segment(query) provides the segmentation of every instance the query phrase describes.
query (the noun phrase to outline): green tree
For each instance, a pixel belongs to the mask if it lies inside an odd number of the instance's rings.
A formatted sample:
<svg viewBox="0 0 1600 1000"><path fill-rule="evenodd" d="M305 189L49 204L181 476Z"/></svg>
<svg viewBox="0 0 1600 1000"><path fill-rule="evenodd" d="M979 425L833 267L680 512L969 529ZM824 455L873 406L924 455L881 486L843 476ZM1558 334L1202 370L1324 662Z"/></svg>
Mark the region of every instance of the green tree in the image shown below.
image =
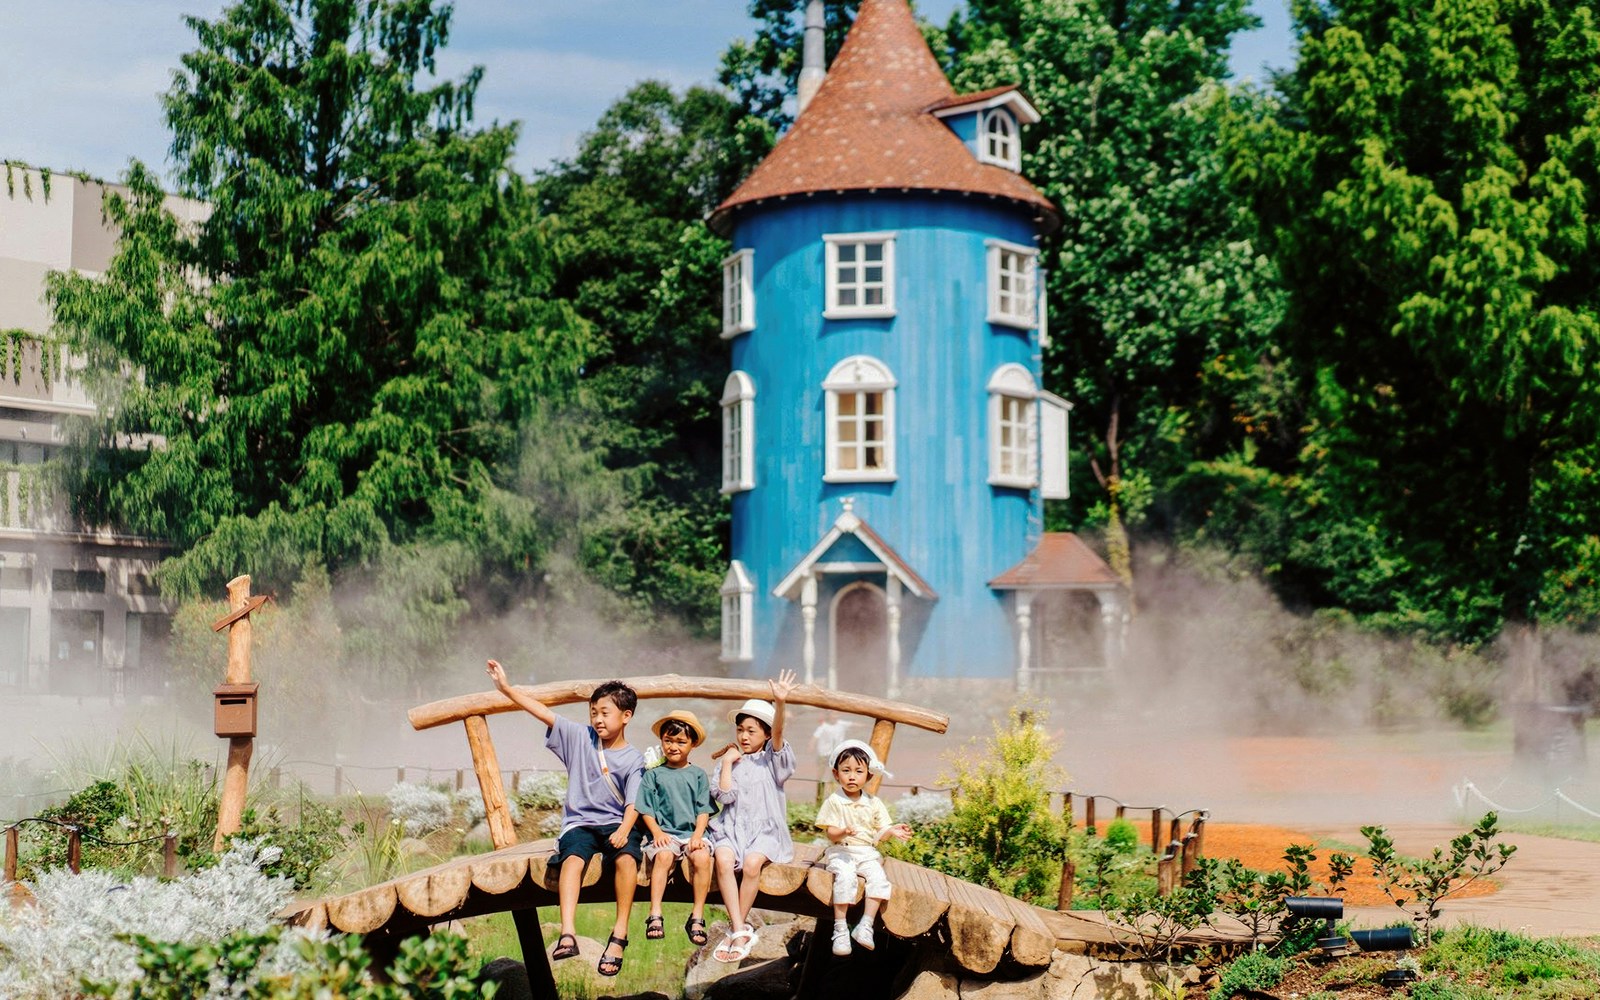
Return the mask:
<svg viewBox="0 0 1600 1000"><path fill-rule="evenodd" d="M471 123L479 70L460 80L426 83L448 38L451 6L430 0L240 0L215 20L188 19L197 40L163 99L178 192L205 205L193 216L175 215L150 170L135 162L105 208L122 235L104 276L52 275L49 292L59 324L89 363L84 376L107 416L88 431L75 485L79 502L93 518L174 541L180 550L161 569L163 585L178 596L210 589L245 567L271 582L293 580L308 558L334 569L396 560L400 552L433 554L399 600L456 614L464 580L489 575L510 586L543 560L535 510L506 489L526 417L568 391L591 348L587 326L551 293L551 263L530 187L509 167L516 129Z"/></svg>
<svg viewBox="0 0 1600 1000"><path fill-rule="evenodd" d="M582 390L587 444L617 476L611 502L590 508L582 524L582 564L600 581L646 612L673 614L704 635L715 628L717 586L725 569L726 502L719 496L720 447L718 402L729 364L716 309L721 293L721 262L730 250L702 221L773 146L772 131L720 92L693 87L679 96L657 81L639 83L606 111L572 158L543 173L537 185L555 263L554 289L596 332L595 350L585 366Z"/></svg>
<svg viewBox="0 0 1600 1000"><path fill-rule="evenodd" d="M1268 528L1238 535L1277 567L1281 585L1312 603L1349 607L1370 621L1474 642L1494 635L1505 621L1592 621L1600 526L1595 484L1597 391L1597 116L1600 112L1600 33L1593 4L1548 6L1491 0L1447 4L1352 1L1296 6L1301 56L1277 115L1238 125L1231 139L1233 180L1251 197L1266 243L1292 293L1283 344L1307 408L1290 461L1221 482L1212 494L1234 526L1240 501Z"/></svg>
<svg viewBox="0 0 1600 1000"><path fill-rule="evenodd" d="M1126 527L1169 507L1189 464L1213 459L1245 447L1253 393L1274 366L1269 344L1281 307L1274 269L1253 244L1253 222L1246 204L1225 187L1220 135L1224 120L1261 114L1260 96L1223 87L1229 39L1255 22L1243 0L1210 0L1180 4L1118 0L972 0L945 31L949 66L958 91L1018 82L1043 118L1025 132L1023 171L1059 207L1064 226L1045 242L1052 344L1045 353L1045 382L1078 406L1077 426L1090 428L1086 459L1105 492L1076 518L1106 527L1113 565L1127 578L1130 566ZM1066 519L1063 510L1050 512L1053 523Z"/></svg>
<svg viewBox="0 0 1600 1000"><path fill-rule="evenodd" d="M794 119L785 104L796 92L802 57L803 15L807 0L749 0L748 13L759 25L752 39L736 39L723 54L718 80L733 93L745 112L762 119L776 130L786 129ZM836 0L825 4L825 58L830 64L853 24L861 0Z"/></svg>

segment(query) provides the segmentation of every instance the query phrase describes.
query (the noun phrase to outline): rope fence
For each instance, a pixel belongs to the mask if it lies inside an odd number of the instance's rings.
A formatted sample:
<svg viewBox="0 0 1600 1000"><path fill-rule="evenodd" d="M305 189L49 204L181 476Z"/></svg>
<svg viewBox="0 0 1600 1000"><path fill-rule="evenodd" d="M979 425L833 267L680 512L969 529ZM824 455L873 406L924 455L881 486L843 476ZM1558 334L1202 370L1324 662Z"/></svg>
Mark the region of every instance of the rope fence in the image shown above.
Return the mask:
<svg viewBox="0 0 1600 1000"><path fill-rule="evenodd" d="M1465 811L1469 802L1475 800L1484 804L1497 813L1516 815L1537 813L1549 810L1558 813L1563 804L1591 818L1600 819L1600 813L1570 797L1559 787L1555 788L1536 804L1524 807L1513 807L1492 799L1472 781L1464 778L1462 782L1453 788L1453 794L1458 809Z"/></svg>
<svg viewBox="0 0 1600 1000"><path fill-rule="evenodd" d="M4 862L0 874L0 882L16 882L20 849L20 831L24 823L54 827L65 831L67 836L67 860L70 871L75 874L81 873L82 845L84 841L103 847L129 847L158 842L163 842L163 875L170 879L177 874L176 832L169 830L161 834L129 841L111 841L85 831L75 824L50 818L28 817L13 822L5 828Z"/></svg>

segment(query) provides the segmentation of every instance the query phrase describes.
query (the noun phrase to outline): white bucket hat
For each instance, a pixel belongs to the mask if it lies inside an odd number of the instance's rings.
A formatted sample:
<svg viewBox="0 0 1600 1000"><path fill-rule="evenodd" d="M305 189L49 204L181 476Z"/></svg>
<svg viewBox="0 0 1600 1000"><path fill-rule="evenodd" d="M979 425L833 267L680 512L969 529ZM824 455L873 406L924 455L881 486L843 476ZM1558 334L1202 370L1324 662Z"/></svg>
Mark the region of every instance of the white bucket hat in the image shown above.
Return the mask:
<svg viewBox="0 0 1600 1000"><path fill-rule="evenodd" d="M729 721L737 724L738 715L747 715L760 720L766 724L769 729L773 726L775 718L775 706L770 702L759 699L749 699L739 707L728 712L727 717Z"/></svg>
<svg viewBox="0 0 1600 1000"><path fill-rule="evenodd" d="M868 759L868 768L869 774L875 774L887 778L894 777L879 759L870 745L860 740L850 739L837 744L829 756L829 762L830 770L836 768L840 755L845 751L851 749L858 749L864 752Z"/></svg>

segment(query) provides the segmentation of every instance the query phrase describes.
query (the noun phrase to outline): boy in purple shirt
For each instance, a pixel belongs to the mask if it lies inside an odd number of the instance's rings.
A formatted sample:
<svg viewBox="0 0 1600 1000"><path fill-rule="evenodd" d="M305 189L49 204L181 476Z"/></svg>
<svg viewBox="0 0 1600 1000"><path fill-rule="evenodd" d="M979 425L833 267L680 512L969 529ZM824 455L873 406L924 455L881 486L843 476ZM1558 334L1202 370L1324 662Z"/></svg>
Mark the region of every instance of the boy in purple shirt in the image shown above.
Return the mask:
<svg viewBox="0 0 1600 1000"><path fill-rule="evenodd" d="M584 869L595 854L612 863L617 903L615 924L597 969L604 976L616 976L621 970L632 903L637 889L637 874L642 855L634 802L644 770L643 753L626 743L625 728L637 705L637 693L621 681L609 681L596 688L589 698L589 727L556 715L547 705L508 684L504 669L496 660L488 660L487 672L500 692L548 727L546 745L568 769L568 786L557 853L551 861L559 866L558 894L561 932L551 959L572 958L579 953L575 932L575 916Z"/></svg>

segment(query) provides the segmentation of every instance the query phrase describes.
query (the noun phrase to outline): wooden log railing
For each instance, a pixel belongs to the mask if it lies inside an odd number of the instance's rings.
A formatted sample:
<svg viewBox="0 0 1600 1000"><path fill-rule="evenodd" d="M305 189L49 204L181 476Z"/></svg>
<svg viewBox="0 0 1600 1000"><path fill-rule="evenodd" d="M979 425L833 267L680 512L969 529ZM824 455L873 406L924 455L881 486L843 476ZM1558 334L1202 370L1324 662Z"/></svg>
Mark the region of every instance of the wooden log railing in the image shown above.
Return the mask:
<svg viewBox="0 0 1600 1000"><path fill-rule="evenodd" d="M1171 815L1166 850L1162 850L1163 817L1169 810L1164 806L1137 806L1124 803L1109 796L1067 790L1062 793L1062 821L1069 831L1075 826L1075 801L1081 798L1084 808L1085 831L1092 837L1099 832L1096 827L1096 799L1107 798L1115 805L1115 819L1124 820L1128 811L1139 812L1149 810L1151 851L1159 855L1157 866L1157 890L1160 895L1169 895L1197 865L1204 849L1203 834L1209 811L1197 809ZM1069 910L1074 892L1075 867L1070 857L1064 857L1058 895L1058 910ZM1182 822L1185 816L1193 816L1188 832L1183 831Z"/></svg>
<svg viewBox="0 0 1600 1000"><path fill-rule="evenodd" d="M20 850L20 830L23 824L30 823L57 828L65 832L67 851L67 867L74 874L80 874L82 866L82 846L85 838L100 846L127 847L162 841L163 877L174 878L177 874L177 833L170 830L158 835L132 841L109 841L87 833L76 825L58 820L38 817L28 817L14 822L5 828L3 865L0 865L0 882L10 883L17 881Z"/></svg>
<svg viewBox="0 0 1600 1000"><path fill-rule="evenodd" d="M418 731L458 723L464 724L485 808L492 843L497 850L518 843L486 719L489 715L522 710L499 690L459 696L415 707L408 712L409 723ZM896 725L906 725L941 734L948 730L949 716L914 705L802 684L791 691L787 705L812 707L873 718L872 732L868 742L881 761L888 761ZM752 698L771 698L767 681L692 677L670 674L624 680L642 700L667 698L741 701ZM603 681L583 679L519 687L522 692L552 707L588 701L590 695ZM875 793L883 779L875 775L867 788Z"/></svg>

